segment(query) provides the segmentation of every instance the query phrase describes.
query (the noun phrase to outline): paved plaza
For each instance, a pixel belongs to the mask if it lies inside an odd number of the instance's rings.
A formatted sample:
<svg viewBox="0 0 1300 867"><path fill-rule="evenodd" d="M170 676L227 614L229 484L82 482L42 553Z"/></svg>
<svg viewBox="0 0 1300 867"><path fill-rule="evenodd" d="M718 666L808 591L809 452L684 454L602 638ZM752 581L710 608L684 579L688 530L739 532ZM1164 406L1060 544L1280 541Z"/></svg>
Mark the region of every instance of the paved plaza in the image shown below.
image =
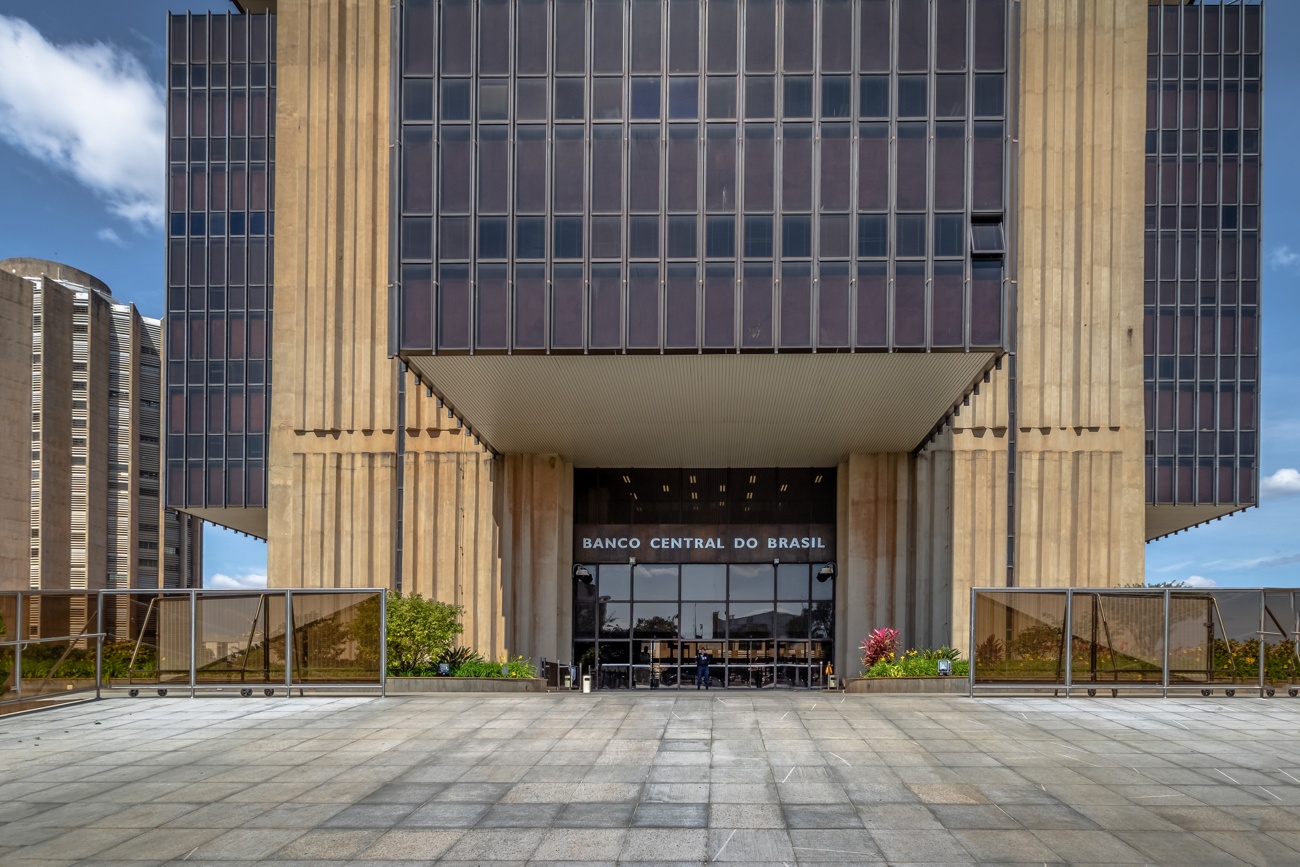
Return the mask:
<svg viewBox="0 0 1300 867"><path fill-rule="evenodd" d="M642 691L638 693L387 698L115 699L0 720L0 865L214 864L240 860L290 864L698 864L716 862L786 865L827 862L910 864L1025 863L1219 865L1300 865L1300 701L1252 698L1179 700L916 697Z"/></svg>

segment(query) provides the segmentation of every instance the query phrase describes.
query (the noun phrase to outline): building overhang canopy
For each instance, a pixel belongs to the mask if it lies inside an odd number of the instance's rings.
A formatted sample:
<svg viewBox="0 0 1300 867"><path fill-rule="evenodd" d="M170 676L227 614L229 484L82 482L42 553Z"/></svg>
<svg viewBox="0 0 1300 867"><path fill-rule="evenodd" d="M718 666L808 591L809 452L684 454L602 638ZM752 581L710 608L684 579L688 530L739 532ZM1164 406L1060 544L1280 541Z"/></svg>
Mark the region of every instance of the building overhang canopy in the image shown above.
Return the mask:
<svg viewBox="0 0 1300 867"><path fill-rule="evenodd" d="M836 464L852 453L907 452L919 446L996 360L993 352L857 354L612 355L606 356L446 355L405 357L411 368L486 445L498 453L557 454L578 466L815 466Z"/></svg>

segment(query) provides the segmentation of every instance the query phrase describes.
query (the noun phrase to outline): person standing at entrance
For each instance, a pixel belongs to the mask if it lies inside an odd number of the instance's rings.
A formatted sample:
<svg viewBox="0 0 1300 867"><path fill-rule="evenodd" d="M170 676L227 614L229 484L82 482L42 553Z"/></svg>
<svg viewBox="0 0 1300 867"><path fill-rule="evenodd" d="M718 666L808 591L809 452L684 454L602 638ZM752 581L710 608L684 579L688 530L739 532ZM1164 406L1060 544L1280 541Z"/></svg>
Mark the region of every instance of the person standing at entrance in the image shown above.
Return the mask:
<svg viewBox="0 0 1300 867"><path fill-rule="evenodd" d="M710 688L710 674L711 656L707 650L702 649L697 653L696 660L696 677L697 691L702 684L706 690Z"/></svg>

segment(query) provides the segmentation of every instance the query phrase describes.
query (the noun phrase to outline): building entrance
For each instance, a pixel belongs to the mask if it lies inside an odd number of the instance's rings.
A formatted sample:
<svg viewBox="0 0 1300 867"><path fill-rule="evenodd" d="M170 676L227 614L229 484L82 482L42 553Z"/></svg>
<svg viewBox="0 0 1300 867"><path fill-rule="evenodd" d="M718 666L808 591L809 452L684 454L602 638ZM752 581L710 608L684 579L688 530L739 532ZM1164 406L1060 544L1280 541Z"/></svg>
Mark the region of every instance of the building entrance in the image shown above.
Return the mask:
<svg viewBox="0 0 1300 867"><path fill-rule="evenodd" d="M826 665L832 657L834 582L823 567L809 564L601 564L582 569L587 575L574 580L574 660L592 674L598 688L690 688L706 685L711 688L816 688L822 685ZM708 655L707 674L700 678L699 653Z"/></svg>
<svg viewBox="0 0 1300 867"><path fill-rule="evenodd" d="M836 487L834 468L712 469L575 469L573 658L603 688L694 688L813 688L821 686L832 655ZM699 673L697 655L708 655L707 674Z"/></svg>

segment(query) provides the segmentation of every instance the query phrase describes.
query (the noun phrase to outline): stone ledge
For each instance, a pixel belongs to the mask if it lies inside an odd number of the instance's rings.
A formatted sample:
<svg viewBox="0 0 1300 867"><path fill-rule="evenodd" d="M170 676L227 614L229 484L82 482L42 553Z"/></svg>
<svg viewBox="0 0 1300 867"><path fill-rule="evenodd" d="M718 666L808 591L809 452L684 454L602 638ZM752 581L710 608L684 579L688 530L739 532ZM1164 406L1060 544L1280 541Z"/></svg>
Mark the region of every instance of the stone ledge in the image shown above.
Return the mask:
<svg viewBox="0 0 1300 867"><path fill-rule="evenodd" d="M387 693L391 695L437 693L546 693L546 682L540 678L516 678L494 677L485 678L465 677L403 677L389 676L386 682Z"/></svg>
<svg viewBox="0 0 1300 867"><path fill-rule="evenodd" d="M896 694L917 694L921 693L966 695L969 691L969 678L959 676L934 677L903 677L893 678L881 677L863 678L844 678L845 688L847 693Z"/></svg>

